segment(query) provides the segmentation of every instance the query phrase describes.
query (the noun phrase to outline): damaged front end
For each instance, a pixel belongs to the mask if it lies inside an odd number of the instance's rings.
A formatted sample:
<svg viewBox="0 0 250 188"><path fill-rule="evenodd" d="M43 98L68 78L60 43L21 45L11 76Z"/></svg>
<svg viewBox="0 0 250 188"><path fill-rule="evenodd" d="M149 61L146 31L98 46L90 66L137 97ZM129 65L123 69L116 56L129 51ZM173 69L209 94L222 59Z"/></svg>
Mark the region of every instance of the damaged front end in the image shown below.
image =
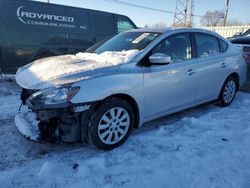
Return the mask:
<svg viewBox="0 0 250 188"><path fill-rule="evenodd" d="M28 95L35 91L28 91L23 90L21 97L22 101L26 104L28 108L22 112L16 115L15 120L16 126L20 133L27 138L34 141L49 141L76 142L81 141L81 120L83 112L88 111L90 107L90 104L72 104L70 101L80 89L79 87L63 86L65 87L56 87L45 89L47 90L38 91L29 96Z"/></svg>

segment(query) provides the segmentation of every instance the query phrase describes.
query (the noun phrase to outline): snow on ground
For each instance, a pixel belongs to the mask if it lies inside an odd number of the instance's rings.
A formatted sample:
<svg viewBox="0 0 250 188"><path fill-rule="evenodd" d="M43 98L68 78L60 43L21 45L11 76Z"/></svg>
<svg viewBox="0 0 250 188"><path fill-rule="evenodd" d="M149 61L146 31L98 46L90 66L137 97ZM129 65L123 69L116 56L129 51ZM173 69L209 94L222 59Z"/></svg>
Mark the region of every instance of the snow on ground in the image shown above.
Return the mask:
<svg viewBox="0 0 250 188"><path fill-rule="evenodd" d="M160 188L191 187L246 188L250 187L250 94L240 92L231 106L226 108L221 108L211 104L207 104L151 122L134 132L124 145L112 151L104 152L97 149L79 144L73 145L62 144L34 143L26 140L16 131L13 123L15 114L20 102L18 98L19 89L14 83L0 82L0 104L0 181L1 187L101 187L108 188L127 187Z"/></svg>

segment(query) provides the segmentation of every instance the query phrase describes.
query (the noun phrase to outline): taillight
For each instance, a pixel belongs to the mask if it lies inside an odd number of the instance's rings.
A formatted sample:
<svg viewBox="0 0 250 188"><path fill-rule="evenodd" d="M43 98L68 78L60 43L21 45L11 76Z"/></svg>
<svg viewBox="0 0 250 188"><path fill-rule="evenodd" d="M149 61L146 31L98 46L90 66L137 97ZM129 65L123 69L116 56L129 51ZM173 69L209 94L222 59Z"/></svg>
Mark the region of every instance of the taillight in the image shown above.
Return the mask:
<svg viewBox="0 0 250 188"><path fill-rule="evenodd" d="M250 63L250 46L244 46L243 49L243 58L244 58L246 63Z"/></svg>
<svg viewBox="0 0 250 188"><path fill-rule="evenodd" d="M243 52L242 54L245 61L247 64L247 56L246 52Z"/></svg>

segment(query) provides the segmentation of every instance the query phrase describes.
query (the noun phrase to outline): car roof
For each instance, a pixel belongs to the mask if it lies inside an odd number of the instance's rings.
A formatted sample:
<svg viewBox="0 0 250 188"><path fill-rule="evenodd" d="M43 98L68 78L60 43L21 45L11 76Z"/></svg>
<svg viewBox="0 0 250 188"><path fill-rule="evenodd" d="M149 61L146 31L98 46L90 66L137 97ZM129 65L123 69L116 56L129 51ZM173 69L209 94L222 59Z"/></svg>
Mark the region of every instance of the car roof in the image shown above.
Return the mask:
<svg viewBox="0 0 250 188"><path fill-rule="evenodd" d="M221 36L217 33L209 30L198 28L174 28L168 27L170 28L153 28L147 29L149 28L144 28L136 29L128 31L129 32L150 32L163 33L167 33L171 31L175 31L192 32L200 32L214 35L217 36Z"/></svg>
<svg viewBox="0 0 250 188"><path fill-rule="evenodd" d="M134 29L126 32L153 32L160 33L164 33L171 30L171 28L141 28L137 29Z"/></svg>

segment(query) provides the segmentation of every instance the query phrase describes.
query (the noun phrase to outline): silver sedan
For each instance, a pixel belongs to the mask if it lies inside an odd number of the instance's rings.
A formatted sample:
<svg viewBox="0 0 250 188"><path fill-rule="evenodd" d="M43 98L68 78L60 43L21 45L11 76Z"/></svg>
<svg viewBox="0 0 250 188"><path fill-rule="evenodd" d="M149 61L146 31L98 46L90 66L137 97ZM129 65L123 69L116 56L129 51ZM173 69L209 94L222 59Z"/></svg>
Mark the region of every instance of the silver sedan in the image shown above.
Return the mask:
<svg viewBox="0 0 250 188"><path fill-rule="evenodd" d="M138 128L146 122L160 117L210 101L216 101L219 106L227 106L231 104L239 87L246 81L246 65L241 50L219 35L210 31L188 28L189 29L134 30L122 33L105 42L101 42L89 49L85 53L41 59L22 68L16 74L17 83L23 88L22 97L23 103L29 106L29 112L19 113L16 117L16 126L27 138L46 139L56 138L65 142L88 141L101 149L112 149L124 143L133 128ZM26 122L26 129L34 130L34 126L38 127L39 132L38 137L25 134L19 122ZM30 112L39 120L35 124L28 121Z"/></svg>

